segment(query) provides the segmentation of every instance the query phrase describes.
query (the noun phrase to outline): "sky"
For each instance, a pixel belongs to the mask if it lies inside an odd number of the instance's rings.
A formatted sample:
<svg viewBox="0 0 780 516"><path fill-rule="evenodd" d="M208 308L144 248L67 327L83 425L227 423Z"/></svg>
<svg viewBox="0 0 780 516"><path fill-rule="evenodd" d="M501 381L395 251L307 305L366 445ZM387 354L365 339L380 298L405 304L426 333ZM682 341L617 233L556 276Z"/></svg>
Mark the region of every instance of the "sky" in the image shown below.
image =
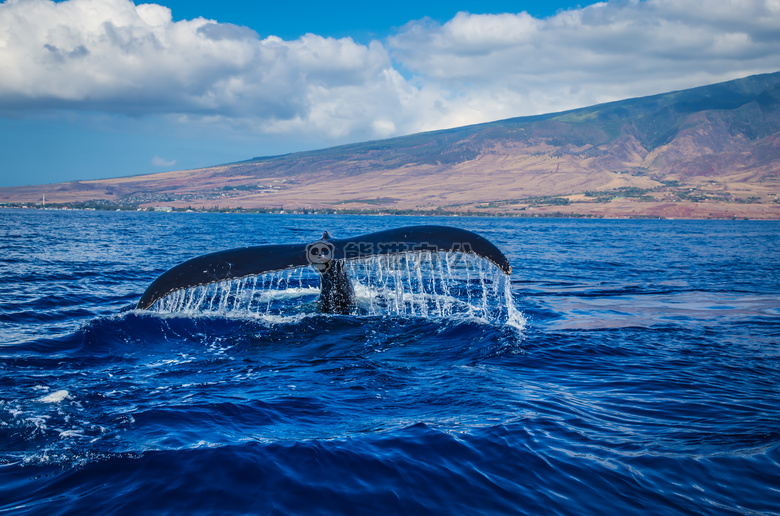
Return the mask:
<svg viewBox="0 0 780 516"><path fill-rule="evenodd" d="M306 0L279 2L168 0L145 4L124 0L6 0L0 3L0 187L115 177L195 168L514 117L553 112L714 83L755 74L780 71L780 0L619 0L604 2L476 0L378 2Z"/></svg>

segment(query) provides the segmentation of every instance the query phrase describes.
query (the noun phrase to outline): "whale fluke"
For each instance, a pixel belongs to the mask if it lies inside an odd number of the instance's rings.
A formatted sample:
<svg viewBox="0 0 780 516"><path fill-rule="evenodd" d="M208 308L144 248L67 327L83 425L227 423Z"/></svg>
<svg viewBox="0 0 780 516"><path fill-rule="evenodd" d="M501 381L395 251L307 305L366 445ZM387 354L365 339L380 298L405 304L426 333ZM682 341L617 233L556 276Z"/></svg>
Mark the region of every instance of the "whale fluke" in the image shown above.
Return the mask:
<svg viewBox="0 0 780 516"><path fill-rule="evenodd" d="M320 273L321 283L320 310L327 313L349 313L354 303L352 287L344 266L344 261L378 255L430 252L458 252L475 254L491 261L506 274L511 274L511 265L502 252L492 243L478 234L458 228L426 225L392 229L344 239L333 239L326 231L320 240L305 244L269 245L239 248L212 253L193 258L168 270L151 283L137 304L137 309L149 309L158 300L175 291L202 285L310 265Z"/></svg>

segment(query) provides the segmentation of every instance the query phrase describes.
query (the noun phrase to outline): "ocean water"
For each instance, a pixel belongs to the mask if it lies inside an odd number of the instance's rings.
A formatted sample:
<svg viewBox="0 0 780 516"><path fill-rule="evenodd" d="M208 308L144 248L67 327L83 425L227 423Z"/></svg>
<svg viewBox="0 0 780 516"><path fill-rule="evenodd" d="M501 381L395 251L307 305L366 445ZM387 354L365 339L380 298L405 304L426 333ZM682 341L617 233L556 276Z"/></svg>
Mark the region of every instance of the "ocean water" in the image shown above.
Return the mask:
<svg viewBox="0 0 780 516"><path fill-rule="evenodd" d="M630 221L71 212L0 209L0 514L780 514L780 223L744 221ZM305 271L235 283L223 302L213 296L227 291L200 292L144 312L132 309L149 283L170 267L196 255L237 246L316 241L325 229L338 238L411 224L445 224L476 231L494 242L510 258L514 271L508 280L478 259L448 263L435 256L392 269L410 274L405 291L361 279L358 311L351 315L323 315L316 312L316 277ZM366 277L389 264L376 263L351 273ZM414 278L425 285L430 274L431 291L415 291Z"/></svg>

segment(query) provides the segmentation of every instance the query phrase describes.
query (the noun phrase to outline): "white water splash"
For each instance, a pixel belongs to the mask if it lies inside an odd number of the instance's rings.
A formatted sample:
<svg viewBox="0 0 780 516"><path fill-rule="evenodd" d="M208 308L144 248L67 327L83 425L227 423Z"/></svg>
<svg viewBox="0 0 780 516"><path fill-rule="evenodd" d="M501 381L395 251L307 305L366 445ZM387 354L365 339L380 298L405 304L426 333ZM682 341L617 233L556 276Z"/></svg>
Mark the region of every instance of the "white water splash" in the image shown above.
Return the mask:
<svg viewBox="0 0 780 516"><path fill-rule="evenodd" d="M437 252L372 256L364 259L346 261L346 271L353 284L356 300L356 315L381 316L402 316L455 319L477 319L492 323L507 324L521 331L525 326L525 317L514 305L509 277L488 260L471 254ZM188 315L205 314L242 317L253 316L266 319L270 322L299 318L302 314L315 312L319 289L319 274L310 267L293 269L195 287L174 292L155 303L151 310L163 314L183 313Z"/></svg>
<svg viewBox="0 0 780 516"><path fill-rule="evenodd" d="M39 399L40 402L47 403L60 403L69 396L69 392L66 390L58 390L51 393Z"/></svg>

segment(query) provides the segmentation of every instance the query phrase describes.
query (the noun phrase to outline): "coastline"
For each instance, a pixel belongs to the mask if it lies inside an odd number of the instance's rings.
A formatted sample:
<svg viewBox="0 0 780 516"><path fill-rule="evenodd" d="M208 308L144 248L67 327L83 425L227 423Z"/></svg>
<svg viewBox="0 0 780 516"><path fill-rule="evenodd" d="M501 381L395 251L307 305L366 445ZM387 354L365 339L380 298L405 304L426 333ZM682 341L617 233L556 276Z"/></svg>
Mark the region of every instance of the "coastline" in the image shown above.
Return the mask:
<svg viewBox="0 0 780 516"><path fill-rule="evenodd" d="M605 203L572 203L564 206L556 205L514 206L486 206L482 203L466 206L449 207L397 208L350 203L349 207L334 206L317 208L307 207L261 207L223 206L195 206L172 203L168 206L135 206L98 200L79 203L48 203L45 207L38 203L9 203L0 205L0 209L21 209L77 211L117 211L183 213L220 213L324 215L412 216L453 217L538 218L584 218L610 220L632 219L697 220L760 220L775 221L780 220L780 203L765 204L753 203L698 202L640 202L629 200L615 200Z"/></svg>

